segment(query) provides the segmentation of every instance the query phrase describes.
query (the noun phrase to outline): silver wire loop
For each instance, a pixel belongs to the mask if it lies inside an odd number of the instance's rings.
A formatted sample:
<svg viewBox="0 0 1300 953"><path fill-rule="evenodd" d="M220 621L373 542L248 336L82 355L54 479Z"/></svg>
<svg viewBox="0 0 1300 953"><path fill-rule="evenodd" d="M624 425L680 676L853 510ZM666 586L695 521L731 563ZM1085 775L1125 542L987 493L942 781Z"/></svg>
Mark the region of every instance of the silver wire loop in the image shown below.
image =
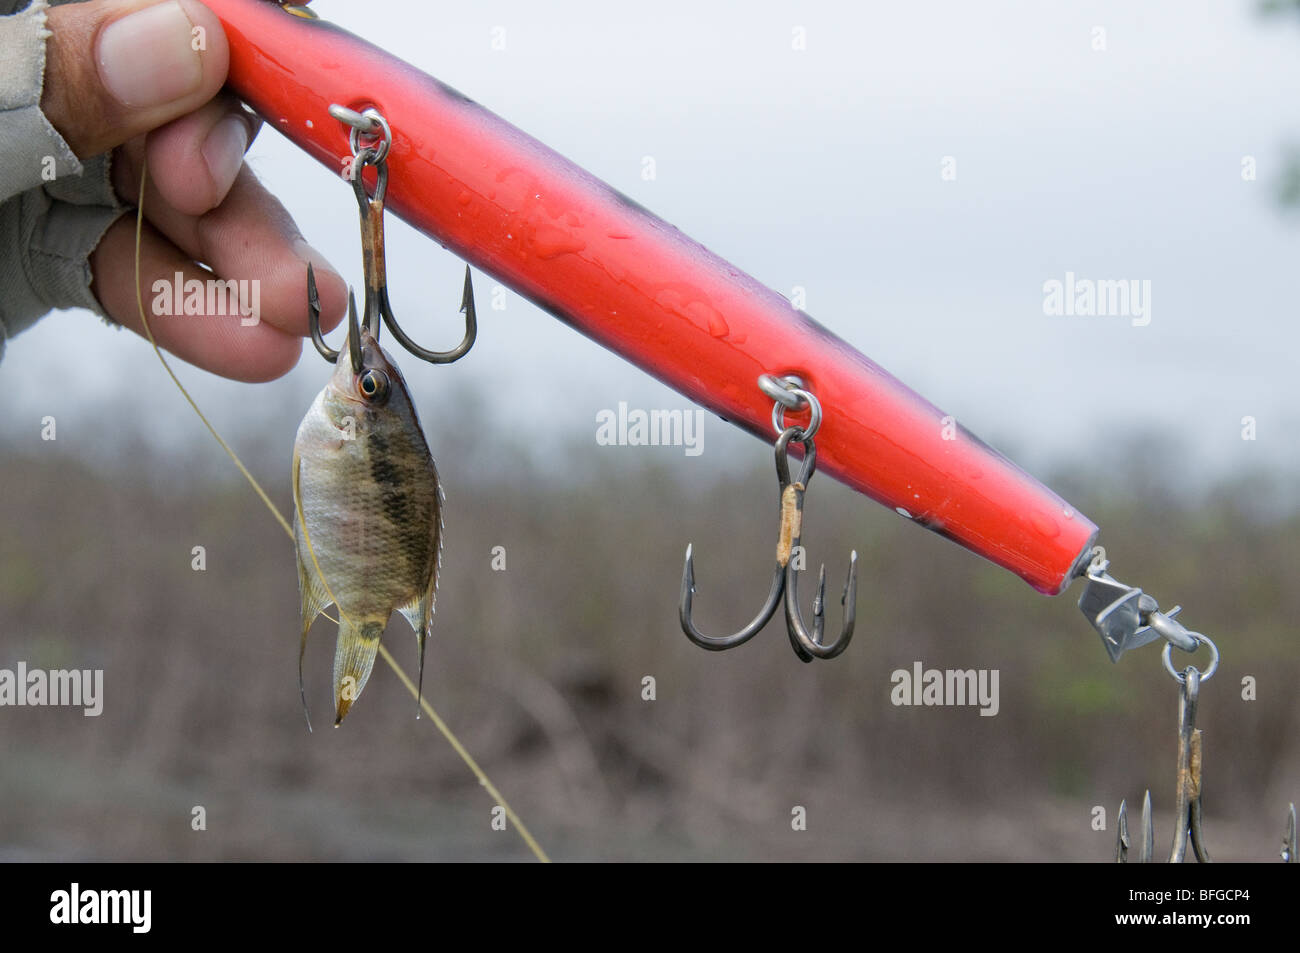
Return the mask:
<svg viewBox="0 0 1300 953"><path fill-rule="evenodd" d="M1188 653L1195 652L1199 643L1194 633L1187 629L1173 617L1181 610L1181 606L1177 606L1167 614L1154 609L1142 616L1152 630L1161 636L1170 644Z"/></svg>
<svg viewBox="0 0 1300 953"><path fill-rule="evenodd" d="M1200 682L1208 681L1216 672L1220 661L1220 654L1216 645L1207 637L1195 631L1188 634L1199 644L1204 644L1210 649L1211 655L1210 663L1204 672L1197 670ZM1167 642L1162 653L1162 661L1167 672L1177 681L1181 684L1186 683L1187 677L1184 672L1177 672L1172 663L1172 654L1173 642Z"/></svg>
<svg viewBox="0 0 1300 953"><path fill-rule="evenodd" d="M814 437L821 426L822 412L820 403L811 392L803 388L802 379L792 375L781 378L766 373L758 378L758 386L765 394L774 400L772 419L774 430L778 436L788 429L784 419L785 410L799 410L806 406L811 408L809 425L805 428L796 427L801 439L810 439Z"/></svg>
<svg viewBox="0 0 1300 953"><path fill-rule="evenodd" d="M806 427L797 428L803 439L812 439L819 429L822 421L822 412L820 403L811 392L800 389L794 389L791 393L802 398L810 407L810 421ZM784 420L784 415L787 408L778 401L774 404L773 417L773 423L778 433L788 428Z"/></svg>
<svg viewBox="0 0 1300 953"><path fill-rule="evenodd" d="M391 147L392 137L391 128L382 114L372 107L360 113L338 104L331 104L327 110L332 117L350 127L349 144L354 157L359 157L364 149L373 151L373 157L369 160L369 164L378 164L384 161ZM369 136L373 141L362 145L361 135Z"/></svg>
<svg viewBox="0 0 1300 953"><path fill-rule="evenodd" d="M771 374L762 374L758 379L758 386L767 396L793 410L797 410L802 406L801 400L791 392L796 389L801 389L805 386L802 379L794 375L788 375L779 378Z"/></svg>

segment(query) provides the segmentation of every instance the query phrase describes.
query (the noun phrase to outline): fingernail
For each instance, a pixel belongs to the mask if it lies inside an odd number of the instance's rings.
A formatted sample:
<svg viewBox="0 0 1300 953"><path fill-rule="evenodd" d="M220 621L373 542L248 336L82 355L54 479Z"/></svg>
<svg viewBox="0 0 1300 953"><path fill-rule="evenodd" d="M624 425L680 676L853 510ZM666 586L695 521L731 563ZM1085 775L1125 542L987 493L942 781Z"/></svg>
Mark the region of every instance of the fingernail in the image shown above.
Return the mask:
<svg viewBox="0 0 1300 953"><path fill-rule="evenodd" d="M126 106L151 107L171 102L195 91L203 80L200 53L192 47L193 24L179 3L172 0L133 13L110 24L100 32L97 59L101 80L112 95Z"/></svg>
<svg viewBox="0 0 1300 953"><path fill-rule="evenodd" d="M311 264L317 277L318 284L322 273L331 273L341 281L343 280L341 276L322 254L302 239L297 239L292 246L295 255L306 264Z"/></svg>
<svg viewBox="0 0 1300 953"><path fill-rule="evenodd" d="M248 124L242 117L232 115L220 120L208 134L201 149L202 155L219 194L224 196L233 183L242 165L249 140Z"/></svg>

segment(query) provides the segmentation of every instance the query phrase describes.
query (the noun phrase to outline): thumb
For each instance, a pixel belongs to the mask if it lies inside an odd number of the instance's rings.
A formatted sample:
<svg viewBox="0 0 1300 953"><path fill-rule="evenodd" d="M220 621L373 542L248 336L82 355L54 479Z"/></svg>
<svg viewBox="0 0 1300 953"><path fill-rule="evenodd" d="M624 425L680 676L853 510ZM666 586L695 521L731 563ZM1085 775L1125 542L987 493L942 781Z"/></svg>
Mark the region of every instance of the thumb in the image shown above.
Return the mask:
<svg viewBox="0 0 1300 953"><path fill-rule="evenodd" d="M217 17L198 0L91 0L51 7L47 15L47 61L41 110L81 159L91 157L192 111L213 97L225 81L229 55L226 38Z"/></svg>

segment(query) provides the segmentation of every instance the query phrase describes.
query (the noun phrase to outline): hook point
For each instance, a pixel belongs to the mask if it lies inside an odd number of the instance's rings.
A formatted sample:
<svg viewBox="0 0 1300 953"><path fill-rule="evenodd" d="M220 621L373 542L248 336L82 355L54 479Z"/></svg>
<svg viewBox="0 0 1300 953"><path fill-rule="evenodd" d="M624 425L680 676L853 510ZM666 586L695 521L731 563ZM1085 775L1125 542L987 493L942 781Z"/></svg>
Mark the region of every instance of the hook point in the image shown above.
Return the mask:
<svg viewBox="0 0 1300 953"><path fill-rule="evenodd" d="M466 263L462 300L460 311L468 315L474 311L475 305L470 266Z"/></svg>
<svg viewBox="0 0 1300 953"><path fill-rule="evenodd" d="M683 575L683 583L691 595L696 594L696 589L693 564L693 543L688 543L685 556Z"/></svg>
<svg viewBox="0 0 1300 953"><path fill-rule="evenodd" d="M354 372L359 375L362 371L363 366L360 342L360 326L357 311L354 291L349 287L349 313L348 344L351 364Z"/></svg>

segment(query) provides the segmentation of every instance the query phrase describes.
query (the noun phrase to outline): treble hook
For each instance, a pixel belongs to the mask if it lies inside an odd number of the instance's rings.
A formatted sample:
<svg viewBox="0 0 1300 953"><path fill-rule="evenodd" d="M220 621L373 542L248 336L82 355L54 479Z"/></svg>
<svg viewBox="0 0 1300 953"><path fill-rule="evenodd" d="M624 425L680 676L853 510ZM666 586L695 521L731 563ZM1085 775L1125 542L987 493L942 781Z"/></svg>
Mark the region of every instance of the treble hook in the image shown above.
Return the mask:
<svg viewBox="0 0 1300 953"><path fill-rule="evenodd" d="M1188 666L1184 674L1180 692L1179 717L1178 776L1175 813L1178 822L1170 855L1170 863L1182 863L1190 840L1197 860L1202 863L1212 862L1205 843L1202 827L1202 733L1195 725L1200 683L1213 673L1213 669L1204 675L1194 666Z"/></svg>
<svg viewBox="0 0 1300 953"><path fill-rule="evenodd" d="M797 582L799 570L794 559L788 560L785 567L785 613L788 632L797 655L806 662L813 657L824 659L835 658L847 648L854 631L856 614L857 554L855 549L851 554L850 565L841 599L844 613L840 636L829 645L823 643L826 572L824 562L820 567L818 588L814 601L814 624L811 633L804 622L798 599ZM787 487L784 492L795 497L796 516L791 544L792 551L801 553L801 525L802 511L807 482L802 473L800 481ZM803 441L805 449L805 463L809 479L815 470L815 449L810 436Z"/></svg>
<svg viewBox="0 0 1300 953"><path fill-rule="evenodd" d="M811 393L778 381L769 374L760 378L760 386L777 400L772 417L779 435L774 446L775 463L780 487L780 529L776 553L776 563L765 602L749 623L732 635L717 637L703 635L693 623L692 613L695 582L692 544L687 547L679 605L679 617L684 634L696 645L711 651L725 650L744 644L768 624L784 596L787 628L792 647L802 661L834 658L846 649L852 637L855 623L857 552L853 552L847 581L841 600L846 609L840 636L831 644L823 643L825 568L823 564L819 576L819 586L814 604L814 623L811 633L804 622L797 600L797 577L802 559L801 536L802 513L807 486L816 469L816 450L813 437L821 422L820 405ZM805 403L811 407L812 416L806 429L796 426L784 427L783 412L785 407L797 407ZM803 463L797 480L790 480L789 444L793 441L800 443L804 450Z"/></svg>
<svg viewBox="0 0 1300 953"><path fill-rule="evenodd" d="M353 153L349 174L359 207L365 283L363 308L365 326L377 342L382 322L405 349L419 359L435 364L452 363L465 355L476 341L477 321L470 269L467 264L460 311L465 315L465 333L461 342L451 350L440 352L418 346L398 324L392 312L387 289L383 216L388 177L386 160L392 141L391 129L382 115L372 108L360 113L338 105L330 105L329 114L351 128L349 140ZM313 271L308 265L309 326L313 343L320 354L332 364L338 360L339 352L326 344L320 329L320 312ZM361 171L368 165L376 167L377 179L373 197L367 194ZM353 370L360 374L360 351L350 343ZM370 136L370 144L361 145L362 135ZM359 338L353 334L348 340L355 342Z"/></svg>
<svg viewBox="0 0 1300 953"><path fill-rule="evenodd" d="M1169 858L1169 863L1182 863L1186 858L1189 841L1198 863L1212 863L1203 832L1202 779L1202 732L1196 726L1200 686L1214 675L1219 665L1219 651L1213 642L1203 635L1183 629L1181 625L1167 626L1160 624L1170 632L1162 656L1165 669L1179 684L1179 731L1175 814L1176 822ZM1183 634L1193 651L1203 643L1210 649L1210 661L1204 673L1191 664L1182 672L1175 671L1170 651L1177 644L1181 645ZM1138 863L1150 863L1154 856L1154 836L1149 789L1145 794L1139 831ZM1116 862L1128 863L1132 844L1129 837L1126 802L1120 801ZM1178 636L1181 642L1171 640Z"/></svg>

